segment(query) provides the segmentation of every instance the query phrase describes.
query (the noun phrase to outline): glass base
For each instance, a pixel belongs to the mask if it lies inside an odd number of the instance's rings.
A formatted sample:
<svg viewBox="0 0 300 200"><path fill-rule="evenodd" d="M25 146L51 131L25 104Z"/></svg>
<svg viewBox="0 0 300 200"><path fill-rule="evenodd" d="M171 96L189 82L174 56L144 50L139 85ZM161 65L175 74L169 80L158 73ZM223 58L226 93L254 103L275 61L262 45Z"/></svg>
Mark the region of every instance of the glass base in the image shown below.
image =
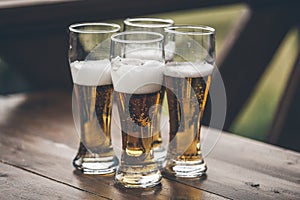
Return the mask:
<svg viewBox="0 0 300 200"><path fill-rule="evenodd" d="M73 165L76 169L80 170L85 174L110 174L115 172L119 162L118 161L117 157L113 156L114 157L105 157L97 158L96 156L94 157L85 157L81 156L83 157L76 157L73 161Z"/></svg>
<svg viewBox="0 0 300 200"><path fill-rule="evenodd" d="M203 159L195 161L191 161L173 160L169 161L164 169L164 173L165 172L169 175L177 177L186 178L195 178L203 176L207 170L207 166Z"/></svg>
<svg viewBox="0 0 300 200"><path fill-rule="evenodd" d="M157 164L158 168L160 169L164 167L166 159L167 154L167 150L163 147L158 147L153 149L154 155L154 159Z"/></svg>
<svg viewBox="0 0 300 200"><path fill-rule="evenodd" d="M80 144L77 155L76 156L73 160L73 165L76 169L81 171L85 174L102 174L102 175L106 174L110 174L115 172L119 162L118 158L113 154L113 150L112 148L107 150L108 153L103 153L101 154L97 153L93 153L89 152L83 143L80 143Z"/></svg>
<svg viewBox="0 0 300 200"><path fill-rule="evenodd" d="M124 187L129 188L146 188L153 187L159 184L161 180L162 176L155 163L150 165L146 166L129 166L131 165L123 166L121 165L118 169L116 173L115 178L116 183Z"/></svg>

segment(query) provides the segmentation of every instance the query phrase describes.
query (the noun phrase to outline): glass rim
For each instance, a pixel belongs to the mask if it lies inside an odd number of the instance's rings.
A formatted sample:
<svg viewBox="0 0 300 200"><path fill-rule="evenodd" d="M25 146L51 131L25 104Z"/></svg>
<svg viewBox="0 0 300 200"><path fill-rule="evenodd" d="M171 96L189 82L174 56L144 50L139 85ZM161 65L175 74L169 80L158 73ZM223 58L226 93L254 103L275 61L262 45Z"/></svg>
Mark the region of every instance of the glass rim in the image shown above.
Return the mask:
<svg viewBox="0 0 300 200"><path fill-rule="evenodd" d="M152 18L151 18L128 18L123 21L125 25L136 27L151 28L165 28L173 25L174 23L175 22L171 19ZM144 24L142 23L138 24L134 22L154 22L153 24ZM160 22L165 23L163 24L155 24L155 22Z"/></svg>
<svg viewBox="0 0 300 200"><path fill-rule="evenodd" d="M94 22L85 22L83 23L76 23L69 26L69 30L72 32L79 33L88 33L86 34L93 33L114 33L120 31L121 27L119 24L112 23ZM115 29L109 30L91 30L93 29L87 30L81 30L76 28L83 27L89 27L87 26L111 27Z"/></svg>
<svg viewBox="0 0 300 200"><path fill-rule="evenodd" d="M130 44L131 43L141 44L144 43L151 43L163 41L164 37L162 34L156 32L144 31L123 31L125 32L117 33L116 33L111 36L111 40L115 42L122 43ZM157 38L153 39L135 40L130 40L116 38L123 35L134 35L136 34L145 34L158 36Z"/></svg>
<svg viewBox="0 0 300 200"><path fill-rule="evenodd" d="M168 33L172 33L182 35L210 35L215 34L215 29L211 27L204 25L180 25L176 26L167 27L163 30ZM178 31L175 29L179 29L181 28L197 30L197 29L200 31ZM207 32L202 32L199 30L205 30Z"/></svg>

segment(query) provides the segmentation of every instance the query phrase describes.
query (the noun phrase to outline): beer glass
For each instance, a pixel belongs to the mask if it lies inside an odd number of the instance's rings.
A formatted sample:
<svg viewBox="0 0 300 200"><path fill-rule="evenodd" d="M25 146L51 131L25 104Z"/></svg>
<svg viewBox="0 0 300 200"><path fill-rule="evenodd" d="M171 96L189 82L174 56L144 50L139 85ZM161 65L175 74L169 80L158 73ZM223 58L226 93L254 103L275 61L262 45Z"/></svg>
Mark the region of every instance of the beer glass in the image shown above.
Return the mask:
<svg viewBox="0 0 300 200"><path fill-rule="evenodd" d="M161 110L160 101L162 94L163 71L164 65L163 40L163 35L153 32L133 31L135 32L125 32L112 35L111 52L112 80L116 94L116 101L120 118L122 137L122 145L121 162L116 172L115 179L116 183L128 188L143 188L152 187L160 183L161 175L153 156L153 137L157 120L156 118ZM138 52L146 52L145 56ZM152 52L152 54L147 54L147 52Z"/></svg>
<svg viewBox="0 0 300 200"><path fill-rule="evenodd" d="M74 24L69 27L69 60L74 87L73 90L73 113L75 124L80 133L81 140L78 152L73 161L74 167L86 174L107 174L115 172L116 168L118 164L118 160L114 153L111 141L111 118L113 98L113 88L110 71L111 67L109 59L110 53L110 38L113 33L119 32L120 26L116 24L102 23L83 23L79 24Z"/></svg>
<svg viewBox="0 0 300 200"><path fill-rule="evenodd" d="M201 120L207 99L213 69L215 65L215 29L205 26L177 26L171 27L165 29L166 33L166 40L170 40L175 42L175 50L173 60L166 63L166 67L164 73L164 77L168 102L170 122L170 135L167 162L164 172L172 176L178 177L193 178L202 176L206 172L207 167L202 157L200 139Z"/></svg>
<svg viewBox="0 0 300 200"><path fill-rule="evenodd" d="M174 25L174 21L172 19L168 19L150 18L128 18L124 20L124 30L127 31L146 31L157 32L163 35L165 34L164 29L164 28L169 27Z"/></svg>
<svg viewBox="0 0 300 200"><path fill-rule="evenodd" d="M171 19L148 18L127 18L124 22L124 30L128 31L149 31L161 33L163 36L165 33L164 28L169 27L174 25L174 21ZM153 133L153 142L154 158L161 169L162 165L163 166L166 156L167 151L166 150L163 145L163 142L161 132L161 125L160 127L161 121L161 113L158 113L156 125L156 132ZM174 51L174 43L173 41L169 41L169 42L165 44L165 60L172 60L172 55L174 54L170 53ZM163 92L163 97L162 95L160 104L162 105L164 97L165 92ZM144 53L145 55L145 52L141 52L139 53ZM164 88L163 86L163 90L165 90Z"/></svg>

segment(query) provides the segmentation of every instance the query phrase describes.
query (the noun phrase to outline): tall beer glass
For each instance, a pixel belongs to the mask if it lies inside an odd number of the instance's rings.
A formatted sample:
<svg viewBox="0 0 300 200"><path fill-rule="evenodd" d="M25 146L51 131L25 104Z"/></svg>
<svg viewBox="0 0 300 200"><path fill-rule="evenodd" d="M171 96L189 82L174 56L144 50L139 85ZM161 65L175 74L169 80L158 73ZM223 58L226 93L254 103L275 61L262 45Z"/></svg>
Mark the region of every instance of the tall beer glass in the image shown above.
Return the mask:
<svg viewBox="0 0 300 200"><path fill-rule="evenodd" d="M110 36L120 30L120 26L116 24L100 23L83 23L81 24L74 24L69 27L69 39L70 44L69 51L69 59L73 82L74 82L73 97L73 114L75 122L80 133L81 140L78 152L72 163L75 168L87 174L107 174L115 172L116 168L118 164L118 160L114 154L111 141L111 119L113 96L113 88L110 71L111 67L109 59L110 53Z"/></svg>
<svg viewBox="0 0 300 200"><path fill-rule="evenodd" d="M115 177L116 183L129 188L141 188L152 187L160 183L161 178L161 174L154 160L153 153L153 136L157 120L156 118L160 111L161 107L160 105L162 93L163 71L164 65L163 42L163 35L153 32L124 32L113 35L111 47L112 79L116 95L116 101L121 122L122 140L122 148L121 163L117 170ZM156 53L143 56L137 52L154 52Z"/></svg>
<svg viewBox="0 0 300 200"><path fill-rule="evenodd" d="M166 68L164 73L164 77L166 86L170 120L170 139L165 172L170 175L178 177L183 177L192 178L201 176L206 172L207 168L202 156L201 150L200 137L201 121L207 98L213 69L215 65L215 31L213 28L204 26L178 26L165 29L167 35L166 40L171 40L175 42L175 50L173 60L166 63Z"/></svg>
<svg viewBox="0 0 300 200"><path fill-rule="evenodd" d="M166 35L165 34L164 28L169 27L174 25L174 21L171 19L148 18L147 18L127 18L124 22L124 30L129 31L149 31L161 33L162 35ZM155 118L157 119L156 126L156 130L153 134L153 142L154 158L159 166L160 167L162 167L165 160L167 151L166 150L163 145L163 143L160 123L161 125L161 113L158 113L157 117ZM172 41L167 42L169 43L165 43L165 60L172 60L172 55L174 54L170 53L174 51L174 42ZM160 104L162 105L164 97L165 92L163 92L162 95ZM139 53L144 53L145 55L144 51ZM165 90L164 86L162 90Z"/></svg>
<svg viewBox="0 0 300 200"><path fill-rule="evenodd" d="M172 19L168 19L150 18L128 18L124 20L124 30L127 31L148 31L155 32L159 33L163 35L165 34L164 29L165 28L169 27L174 25L174 21Z"/></svg>

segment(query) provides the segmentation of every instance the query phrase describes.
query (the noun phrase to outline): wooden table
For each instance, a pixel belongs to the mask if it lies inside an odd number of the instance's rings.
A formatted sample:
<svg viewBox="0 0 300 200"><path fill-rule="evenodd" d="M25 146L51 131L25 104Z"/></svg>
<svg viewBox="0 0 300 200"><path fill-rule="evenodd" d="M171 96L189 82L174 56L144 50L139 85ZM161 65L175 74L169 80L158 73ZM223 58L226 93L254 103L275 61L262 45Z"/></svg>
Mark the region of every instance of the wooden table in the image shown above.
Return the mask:
<svg viewBox="0 0 300 200"><path fill-rule="evenodd" d="M79 141L75 131L71 109L71 95L66 92L44 92L46 93L20 94L0 97L0 189L0 199L128 199L250 199L300 199L300 154L291 151L226 133L222 133L219 141L211 153L205 158L209 168L206 177L201 180L178 180L166 177L162 181L162 185L154 189L144 190L127 190L119 188L114 185L112 176L84 175L75 171L71 163L76 153Z"/></svg>

